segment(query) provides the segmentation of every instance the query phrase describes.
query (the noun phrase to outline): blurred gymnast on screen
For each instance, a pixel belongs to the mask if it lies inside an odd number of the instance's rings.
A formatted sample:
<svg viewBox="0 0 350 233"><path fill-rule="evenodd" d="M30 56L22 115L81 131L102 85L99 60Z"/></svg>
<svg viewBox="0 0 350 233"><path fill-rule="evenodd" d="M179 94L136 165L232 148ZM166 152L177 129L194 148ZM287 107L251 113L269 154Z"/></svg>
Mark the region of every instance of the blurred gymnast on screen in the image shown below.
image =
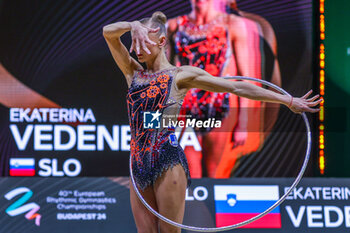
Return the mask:
<svg viewBox="0 0 350 233"><path fill-rule="evenodd" d="M182 223L185 209L185 195L186 189L190 184L190 175L187 161L184 151L177 141L173 127L161 127L156 129L144 127L144 112L154 112L153 118L161 118L166 115L173 116L175 121L187 92L192 88L198 88L212 92L221 92L231 93L245 98L287 105L294 113L309 112L316 112L320 110L312 107L318 105L321 100L317 100L318 95L308 98L312 91L299 98L282 95L247 82L233 82L220 77L215 77L200 68L191 66L183 66L177 67L170 64L165 54L165 48L167 40L167 36L165 24L167 19L163 13L155 12L151 17L131 22L117 22L103 27L103 34L114 60L125 76L128 87L128 91L126 97L131 134L130 151L132 158L132 169L136 183L142 195L152 208L171 220ZM132 210L138 232L180 232L182 230L157 219L142 203L138 198L132 185L130 185L130 198ZM121 36L130 30L132 38L131 50L128 51L121 41ZM136 51L138 61L132 58L130 52ZM140 63L145 63L147 68L143 69Z"/></svg>
<svg viewBox="0 0 350 233"><path fill-rule="evenodd" d="M258 24L248 18L237 15L226 13L226 6L230 0L191 0L192 10L189 14L176 17L168 20L168 37L169 41L168 52L169 60L178 66L187 65L199 67L214 76L247 76L269 81L276 85L281 86L277 61L271 53L266 53L262 41ZM181 115L190 115L197 119L203 119L214 118L222 121L221 129L213 128L187 128L186 131L192 130L196 133L196 137L201 148L185 145L184 150L188 159L191 177L196 178L206 177L217 178L228 178L234 170L240 157L260 150L264 143L267 133L273 126L278 114L278 104L266 103L239 97L229 93L210 92L193 87L185 96L183 105L180 111ZM260 82L255 84L261 86ZM271 127L266 128L267 124Z"/></svg>

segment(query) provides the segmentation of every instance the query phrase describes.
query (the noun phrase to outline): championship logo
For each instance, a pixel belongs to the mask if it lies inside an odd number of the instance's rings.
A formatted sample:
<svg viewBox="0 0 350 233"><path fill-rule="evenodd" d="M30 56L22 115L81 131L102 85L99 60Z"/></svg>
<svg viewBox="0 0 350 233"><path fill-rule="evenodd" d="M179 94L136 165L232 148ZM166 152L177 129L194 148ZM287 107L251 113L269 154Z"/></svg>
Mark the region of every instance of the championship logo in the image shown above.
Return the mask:
<svg viewBox="0 0 350 233"><path fill-rule="evenodd" d="M11 200L15 197L21 194L25 194L24 195L8 207L5 211L11 217L26 213L24 217L30 220L35 219L35 224L40 227L40 223L41 215L36 212L40 209L40 207L37 203L32 202L25 204L28 200L32 197L33 193L31 190L25 187L19 187L15 189L4 195L7 200Z"/></svg>

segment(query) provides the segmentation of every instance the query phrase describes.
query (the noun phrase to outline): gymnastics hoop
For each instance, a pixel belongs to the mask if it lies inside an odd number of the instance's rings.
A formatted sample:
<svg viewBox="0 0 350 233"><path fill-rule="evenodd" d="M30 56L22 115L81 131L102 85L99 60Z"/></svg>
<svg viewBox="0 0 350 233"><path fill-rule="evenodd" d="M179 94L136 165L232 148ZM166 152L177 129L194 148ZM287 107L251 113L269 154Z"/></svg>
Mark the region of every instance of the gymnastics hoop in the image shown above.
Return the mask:
<svg viewBox="0 0 350 233"><path fill-rule="evenodd" d="M305 171L310 157L311 145L311 132L309 122L305 113L303 111L302 115L307 131L307 147L305 156L303 164L300 170L298 175L294 181L292 185L284 195L277 201L271 206L263 212L258 215L247 220L233 225L216 228L194 227L195 226L184 225L173 221L163 216L153 209L144 199L138 189L133 176L132 169L132 160L130 155L129 163L129 167L132 184L138 197L148 210L157 217L165 222L174 226L180 228L192 231L205 232L217 232L229 230L237 228L243 226L252 222L264 216L270 212L284 201L291 192L299 183ZM230 77L221 77L225 79L244 80L253 81L258 82L273 88L286 95L291 96L288 92L278 86L264 80L249 77L241 76L234 76Z"/></svg>

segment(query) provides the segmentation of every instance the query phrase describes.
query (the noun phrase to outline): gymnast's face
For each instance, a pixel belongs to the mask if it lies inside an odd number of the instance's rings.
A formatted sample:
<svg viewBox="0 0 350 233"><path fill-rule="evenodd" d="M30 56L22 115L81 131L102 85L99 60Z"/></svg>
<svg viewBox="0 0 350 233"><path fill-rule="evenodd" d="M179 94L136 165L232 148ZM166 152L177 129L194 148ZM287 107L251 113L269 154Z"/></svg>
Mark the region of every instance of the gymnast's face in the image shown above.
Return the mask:
<svg viewBox="0 0 350 233"><path fill-rule="evenodd" d="M147 48L148 48L151 53L152 54L148 54L145 50L143 50L141 45L140 49L140 53L138 54L136 54L139 62L145 62L154 61L154 60L160 53L164 52L164 48L166 44L166 38L164 34L156 33L148 33L148 35L149 39L156 43L156 45L152 45L148 43L146 43ZM147 24L146 24L146 26L151 26Z"/></svg>
<svg viewBox="0 0 350 233"><path fill-rule="evenodd" d="M212 6L212 1L214 0L192 0L192 5L194 9L198 12L203 13L207 12Z"/></svg>
<svg viewBox="0 0 350 233"><path fill-rule="evenodd" d="M232 8L233 9L237 9L237 4L236 0L227 0L227 2L228 6Z"/></svg>

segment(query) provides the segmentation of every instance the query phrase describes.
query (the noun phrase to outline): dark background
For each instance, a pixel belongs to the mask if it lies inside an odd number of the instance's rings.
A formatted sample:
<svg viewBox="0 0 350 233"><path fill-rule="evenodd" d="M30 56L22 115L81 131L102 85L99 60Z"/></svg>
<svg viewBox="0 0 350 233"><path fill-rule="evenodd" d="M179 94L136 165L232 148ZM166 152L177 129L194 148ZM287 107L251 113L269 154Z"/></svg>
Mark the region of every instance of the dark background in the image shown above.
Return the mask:
<svg viewBox="0 0 350 233"><path fill-rule="evenodd" d="M121 73L113 59L102 36L102 27L107 24L122 20L130 21L149 16L156 10L162 10L169 18L189 13L191 9L190 2L185 0L167 1L78 1L59 0L55 1L35 0L27 1L0 1L0 61L8 71L24 84L65 108L92 108L98 124L104 124L110 130L112 125L128 124L126 102L125 98L127 86ZM278 57L280 65L283 88L294 96L301 96L313 87L312 55L312 28L313 22L312 0L281 1L269 0L260 1L254 0L237 1L240 9L260 15L269 21L275 30L278 44ZM303 161L306 147L304 124L300 116L291 113L286 107L282 106L272 134L266 141L264 147L260 152L244 157L234 176L239 177L281 177L296 176ZM8 108L0 106L0 149L1 162L0 167L2 176L8 176L8 161L10 157L59 158L59 162L71 157L80 159L83 168L81 176L121 176L128 175L128 165L129 152L96 151L92 152L83 152L75 151L61 152L18 151L8 128ZM318 165L316 152L312 152L312 161L310 161L306 175L311 176L317 174L314 170ZM129 34L123 36L123 40L128 48ZM314 129L313 121L314 117L307 113Z"/></svg>

